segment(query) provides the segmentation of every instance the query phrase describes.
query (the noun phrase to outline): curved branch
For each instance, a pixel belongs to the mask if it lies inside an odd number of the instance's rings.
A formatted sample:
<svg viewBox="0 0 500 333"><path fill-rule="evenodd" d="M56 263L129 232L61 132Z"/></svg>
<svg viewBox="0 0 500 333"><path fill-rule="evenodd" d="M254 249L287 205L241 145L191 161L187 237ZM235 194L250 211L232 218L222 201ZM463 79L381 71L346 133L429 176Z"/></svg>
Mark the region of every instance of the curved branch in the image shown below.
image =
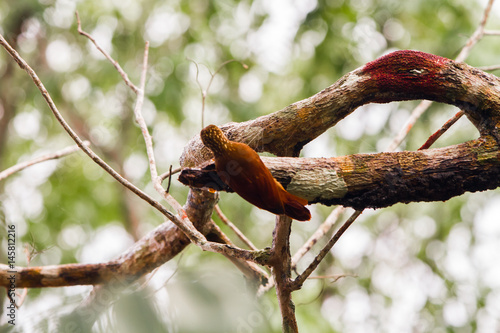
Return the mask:
<svg viewBox="0 0 500 333"><path fill-rule="evenodd" d="M370 103L386 103L396 101L425 99L455 105L463 110L482 135L491 134L500 139L496 126L500 120L500 79L493 75L481 71L466 64L423 52L406 50L393 52L377 59L345 75L331 86L311 97L292 104L277 112L242 123L229 123L220 127L231 140L247 143L257 151L266 151L279 156L297 156L303 146L321 134L362 105ZM186 146L181 159L181 166L186 167L193 167L212 158L211 153L203 145L197 134Z"/></svg>

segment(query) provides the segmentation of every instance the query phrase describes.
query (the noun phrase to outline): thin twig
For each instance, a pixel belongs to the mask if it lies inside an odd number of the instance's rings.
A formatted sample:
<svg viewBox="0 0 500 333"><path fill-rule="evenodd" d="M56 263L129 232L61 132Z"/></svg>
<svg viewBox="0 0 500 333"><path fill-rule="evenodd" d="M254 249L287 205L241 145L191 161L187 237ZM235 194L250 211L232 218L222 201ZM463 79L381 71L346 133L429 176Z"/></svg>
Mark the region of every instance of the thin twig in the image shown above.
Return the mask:
<svg viewBox="0 0 500 333"><path fill-rule="evenodd" d="M145 42L145 46L141 76L140 84L137 96L137 101L134 110L135 121L139 125L145 142L147 155L148 156L151 178L153 182L157 179L158 175L156 165L153 145L152 138L147 127L145 120L142 114L142 109L144 98L144 91L146 78L149 46L149 42Z"/></svg>
<svg viewBox="0 0 500 333"><path fill-rule="evenodd" d="M484 34L486 24L494 2L496 0L489 0L484 10L482 18L479 25L471 36L466 43L455 60L458 62L463 62L468 56L473 46L480 40L481 40Z"/></svg>
<svg viewBox="0 0 500 333"><path fill-rule="evenodd" d="M81 23L78 11L75 12L77 23L77 27L78 33L88 38L95 46L113 65L122 77L126 84L137 94L139 93L139 88L134 85L130 80L126 73L121 67L118 62L113 59L105 50L100 47L96 41L91 35L86 32L82 30Z"/></svg>
<svg viewBox="0 0 500 333"><path fill-rule="evenodd" d="M169 193L171 184L172 172L172 165L170 165L169 169L169 173L167 174L169 174L167 187L166 192ZM161 176L159 180L160 182L161 184Z"/></svg>
<svg viewBox="0 0 500 333"><path fill-rule="evenodd" d="M317 242L317 241L328 233L338 220L339 216L347 209L342 206L338 206L332 211L325 221L320 226L315 232L304 244L292 257L292 269L296 269L295 268L298 262Z"/></svg>
<svg viewBox="0 0 500 333"><path fill-rule="evenodd" d="M147 127L147 125L142 114L142 107L144 96L148 58L149 42L146 42L143 60L143 63L141 75L141 79L137 101L134 110L135 119L141 129L142 134L145 142L147 155L149 162L151 178L155 189L179 215L186 223L190 223L180 203L176 200L162 187L160 178L158 174L155 158L152 138Z"/></svg>
<svg viewBox="0 0 500 333"><path fill-rule="evenodd" d="M416 122L421 116L430 106L432 102L428 100L422 100L419 104L412 112L405 125L391 142L388 147L386 151L395 151L404 140L409 132Z"/></svg>
<svg viewBox="0 0 500 333"><path fill-rule="evenodd" d="M293 290L297 290L301 287L304 282L311 274L315 270L319 264L329 252L338 240L343 234L357 218L362 212L362 210L356 210L342 226L335 234L325 246L318 254L315 258L302 274L301 274L293 281L292 288Z"/></svg>
<svg viewBox="0 0 500 333"><path fill-rule="evenodd" d="M57 120L68 134L87 155L96 163L120 183L142 199L148 203L176 225L179 229L183 231L189 239L203 250L220 253L244 260L249 260L260 263L263 259L255 256L254 252L219 243L209 242L201 232L197 230L187 216L181 205L175 199L168 203L173 202L177 204L176 210L179 215L175 215L167 209L159 202L141 190L125 178L112 168L90 148L85 145L83 141L69 125L59 111L52 98L41 81L36 73L17 52L5 39L0 33L0 45L6 50L22 69L26 71L38 89Z"/></svg>
<svg viewBox="0 0 500 333"><path fill-rule="evenodd" d="M195 65L196 69L196 81L200 90L202 100L201 121L202 128L204 128L204 115L206 102L206 98L208 94L208 92L215 77L220 71L223 67L232 62L239 62L244 69L249 69L247 65L241 61L236 60L234 59L228 60L222 63L213 74L208 66L204 65L210 73L211 77L207 86L204 90L199 79L199 66L197 62L192 59L188 58L186 59L190 61Z"/></svg>
<svg viewBox="0 0 500 333"><path fill-rule="evenodd" d="M330 282L334 283L338 281L339 279L347 277L357 277L357 275L353 274L341 274L339 275L334 275L316 276L312 276L308 277L309 281L311 279L320 279L322 280L329 279L333 280Z"/></svg>
<svg viewBox="0 0 500 333"><path fill-rule="evenodd" d="M451 118L437 131L429 137L429 139L417 150L422 150L427 149L440 137L454 124L463 116L464 112L464 111L461 110L458 112Z"/></svg>
<svg viewBox="0 0 500 333"><path fill-rule="evenodd" d="M76 145L72 145L74 146L67 147L53 153L48 153L33 159L25 162L19 163L1 172L0 173L0 181L12 175L13 174L33 165L46 161L53 159L57 159L79 151L81 149ZM85 141L82 143L86 146L89 146L91 142Z"/></svg>
<svg viewBox="0 0 500 333"><path fill-rule="evenodd" d="M500 30L484 30L483 33L484 36L500 36Z"/></svg>
<svg viewBox="0 0 500 333"><path fill-rule="evenodd" d="M219 205L215 205L215 210L221 221L225 224L251 249L255 251L259 249L232 223L224 214L220 208Z"/></svg>

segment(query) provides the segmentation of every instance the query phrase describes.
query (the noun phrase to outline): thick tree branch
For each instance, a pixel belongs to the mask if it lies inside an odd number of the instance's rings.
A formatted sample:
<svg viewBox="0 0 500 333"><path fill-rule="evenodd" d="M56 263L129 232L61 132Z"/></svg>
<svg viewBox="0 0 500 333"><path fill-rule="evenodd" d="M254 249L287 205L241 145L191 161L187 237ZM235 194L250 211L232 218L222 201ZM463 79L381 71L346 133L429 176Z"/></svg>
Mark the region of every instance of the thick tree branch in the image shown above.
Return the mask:
<svg viewBox="0 0 500 333"><path fill-rule="evenodd" d="M462 194L467 191L472 192L493 189L500 186L500 180L497 176L500 171L499 148L494 138L487 136L479 139L448 147L410 152L402 152L367 154L357 154L343 157L325 158L284 158L262 157L262 159L273 175L291 193L303 197L311 203L320 203L326 205L340 205L352 207L357 209L386 207L399 202L406 203L420 201L443 201ZM224 186L218 187L217 175L210 166L204 169L184 169L179 178L182 182L192 187L207 186L214 187L218 190L231 190Z"/></svg>
<svg viewBox="0 0 500 333"><path fill-rule="evenodd" d="M500 79L493 75L481 71L466 64L430 54L409 50L394 52L373 61L345 75L331 86L311 97L290 105L279 111L242 123L230 123L220 127L231 140L247 143L257 151L266 151L279 156L297 156L302 147L344 118L360 106L370 103L387 103L396 101L425 99L455 105L463 110L483 136L489 134L499 138L497 126L500 120ZM212 158L210 151L202 144L198 134L186 146L181 159L181 167L193 167Z"/></svg>
<svg viewBox="0 0 500 333"><path fill-rule="evenodd" d="M488 19L494 0L489 0L488 4L483 12L483 16L477 28L467 41L465 45L455 59L458 62L462 62L466 60L472 48L483 36L486 33L484 29ZM416 122L428 108L432 105L432 101L424 100L413 110L407 122L394 139L392 140L387 149L389 151L394 151L402 142ZM457 120L464 114L462 113L457 116ZM443 132L447 130L443 128Z"/></svg>
<svg viewBox="0 0 500 333"><path fill-rule="evenodd" d="M275 153L277 148L284 143L301 146L344 117L360 105L412 99L428 99L460 106L482 135L480 139L460 145L427 151L371 154L360 154L329 159L290 159L262 158L275 177L292 193L308 199L310 203L339 204L360 209L368 207L384 207L400 202L445 200L468 191L480 191L495 188L500 185L496 176L500 166L496 154L498 150L500 115L500 79L462 63L417 51L398 51L378 59L344 76L337 83L308 99L294 104L282 110L246 123L237 124L231 123L224 127L229 135L246 141L250 138L244 134L248 128L263 125L263 132L273 125L273 118L290 117L290 122L282 122L283 130L269 133L265 144L259 148ZM228 191L213 172L204 173L194 169L182 171L180 181L193 186L205 186ZM190 150L186 150L186 162L190 160ZM196 147L198 137L191 141ZM299 106L294 115L290 110ZM237 129L243 134L235 135ZM211 170L210 164L204 170Z"/></svg>

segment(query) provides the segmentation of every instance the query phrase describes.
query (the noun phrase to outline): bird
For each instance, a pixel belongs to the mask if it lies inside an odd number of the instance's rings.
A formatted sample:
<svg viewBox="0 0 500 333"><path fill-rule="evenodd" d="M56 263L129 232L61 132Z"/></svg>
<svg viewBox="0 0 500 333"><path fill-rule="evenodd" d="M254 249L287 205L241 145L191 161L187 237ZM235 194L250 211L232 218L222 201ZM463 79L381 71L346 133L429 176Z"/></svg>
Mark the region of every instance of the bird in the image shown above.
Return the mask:
<svg viewBox="0 0 500 333"><path fill-rule="evenodd" d="M278 215L284 214L295 220L302 221L307 221L311 219L310 211L304 206L308 204L307 200L292 194L285 190L281 184L273 177L271 173L254 150L246 144L229 140L219 127L215 125L209 125L200 132L201 140L205 146L211 150L214 156L216 171L220 179L241 197L255 206Z"/></svg>

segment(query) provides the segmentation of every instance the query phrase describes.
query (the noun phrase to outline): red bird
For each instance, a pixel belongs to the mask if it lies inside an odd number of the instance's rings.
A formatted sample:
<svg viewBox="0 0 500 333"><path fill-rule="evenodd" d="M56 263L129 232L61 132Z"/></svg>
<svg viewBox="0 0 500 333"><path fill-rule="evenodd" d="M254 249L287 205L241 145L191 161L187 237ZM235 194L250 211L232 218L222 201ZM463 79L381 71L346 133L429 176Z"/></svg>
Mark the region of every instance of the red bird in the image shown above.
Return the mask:
<svg viewBox="0 0 500 333"><path fill-rule="evenodd" d="M264 164L257 153L246 144L232 141L230 141L218 127L214 125L209 125L202 130L200 134L201 139L205 146L209 148L213 153L215 158L215 164L217 173L221 180L243 198L252 204L260 208L271 212L275 214L284 214L296 220L303 221L310 220L311 216L309 210L304 206L308 204L307 200L291 194L285 190L281 184L274 178L269 170Z"/></svg>

